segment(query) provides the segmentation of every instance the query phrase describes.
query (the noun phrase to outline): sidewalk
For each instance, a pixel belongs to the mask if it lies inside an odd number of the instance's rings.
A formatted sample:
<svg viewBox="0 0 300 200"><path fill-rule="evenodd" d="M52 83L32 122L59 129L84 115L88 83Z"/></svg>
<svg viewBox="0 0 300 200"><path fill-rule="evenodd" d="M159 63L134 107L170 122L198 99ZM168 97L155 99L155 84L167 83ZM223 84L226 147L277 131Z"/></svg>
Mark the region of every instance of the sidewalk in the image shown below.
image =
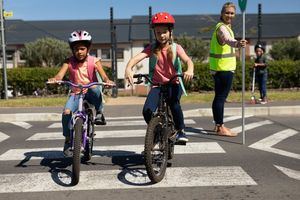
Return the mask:
<svg viewBox="0 0 300 200"><path fill-rule="evenodd" d="M61 117L62 107L33 107L31 108L0 108L0 122L32 121L60 121ZM259 104L253 104L255 105L245 103L245 115L262 116L277 116L281 115L294 116L300 116L300 101L289 101L287 102L271 102L267 104L263 105ZM110 117L142 116L141 115L142 108L146 98L144 97L120 97L116 98L109 98L105 105L105 116ZM211 104L209 103L203 104L189 103L187 104L182 104L183 111L185 117L200 117L204 116L207 117L212 116ZM242 115L242 110L241 103L225 103L225 110L224 114L227 116L236 115Z"/></svg>

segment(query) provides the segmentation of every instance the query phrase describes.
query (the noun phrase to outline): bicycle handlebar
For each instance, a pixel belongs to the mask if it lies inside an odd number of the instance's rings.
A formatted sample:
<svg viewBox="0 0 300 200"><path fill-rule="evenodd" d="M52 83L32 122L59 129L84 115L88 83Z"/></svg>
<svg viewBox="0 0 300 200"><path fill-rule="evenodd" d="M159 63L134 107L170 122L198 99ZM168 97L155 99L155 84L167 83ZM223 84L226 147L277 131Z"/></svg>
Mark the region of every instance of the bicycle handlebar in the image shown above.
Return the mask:
<svg viewBox="0 0 300 200"><path fill-rule="evenodd" d="M56 84L54 83L60 84L64 84L72 86L78 88L89 88L95 85L100 85L112 87L114 87L117 85L113 84L106 83L92 82L90 83L85 85L79 84L74 84L73 82L69 81L59 81L51 82L47 81L46 83L49 84Z"/></svg>
<svg viewBox="0 0 300 200"><path fill-rule="evenodd" d="M150 79L148 74L135 74L134 73L133 78L137 78L138 80L135 82L133 83L137 84L141 84L143 82L142 78L144 78L148 81L153 85L166 85L172 83L172 81L176 78L180 77L183 78L183 74L177 74L172 77L167 83L163 84L157 83L159 84L154 84L152 80Z"/></svg>

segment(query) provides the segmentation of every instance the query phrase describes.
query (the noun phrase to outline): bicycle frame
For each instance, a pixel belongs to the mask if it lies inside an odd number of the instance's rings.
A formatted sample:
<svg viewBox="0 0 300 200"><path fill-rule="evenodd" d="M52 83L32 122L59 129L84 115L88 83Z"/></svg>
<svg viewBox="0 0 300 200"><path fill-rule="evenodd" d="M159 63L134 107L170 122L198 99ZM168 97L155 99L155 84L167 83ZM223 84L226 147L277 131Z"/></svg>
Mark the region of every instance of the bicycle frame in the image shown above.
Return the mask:
<svg viewBox="0 0 300 200"><path fill-rule="evenodd" d="M93 142L94 132L94 120L96 113L95 108L87 102L85 107L83 89L91 87L95 85L106 85L114 86L111 84L93 82L86 85L77 84L67 81L58 81L55 83L66 84L80 89L79 96L79 103L77 111L73 113L70 122L69 126L70 130L71 148L73 154L72 173L72 185L78 184L80 175L80 169L81 157L86 161L90 160L92 155ZM88 130L92 131L88 134ZM90 113L90 112L92 112L92 118ZM83 152L83 157L81 156ZM50 83L52 82L47 82Z"/></svg>
<svg viewBox="0 0 300 200"><path fill-rule="evenodd" d="M170 79L169 82L168 82L164 84L154 84L150 79L147 74L137 74L133 76L135 77L133 78L138 78L137 82L135 83L139 84L143 82L142 79L143 77L149 82L153 85L160 87L159 102L157 110L154 116L162 116L164 117L165 125L168 125L164 128L168 128L169 123L166 122L174 121L173 120L172 118L170 121L171 116L169 116L169 108L167 100L168 98L168 90L174 79L181 77L182 79L183 75L181 74L177 74Z"/></svg>

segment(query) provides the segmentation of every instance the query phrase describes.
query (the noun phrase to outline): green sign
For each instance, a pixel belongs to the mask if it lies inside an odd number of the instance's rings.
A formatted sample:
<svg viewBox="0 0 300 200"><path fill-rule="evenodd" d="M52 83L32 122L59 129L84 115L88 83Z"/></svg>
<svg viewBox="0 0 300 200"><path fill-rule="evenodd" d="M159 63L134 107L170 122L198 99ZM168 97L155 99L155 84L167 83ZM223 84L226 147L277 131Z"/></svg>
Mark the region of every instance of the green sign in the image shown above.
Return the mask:
<svg viewBox="0 0 300 200"><path fill-rule="evenodd" d="M246 9L247 0L238 0L239 6L242 12L244 12Z"/></svg>

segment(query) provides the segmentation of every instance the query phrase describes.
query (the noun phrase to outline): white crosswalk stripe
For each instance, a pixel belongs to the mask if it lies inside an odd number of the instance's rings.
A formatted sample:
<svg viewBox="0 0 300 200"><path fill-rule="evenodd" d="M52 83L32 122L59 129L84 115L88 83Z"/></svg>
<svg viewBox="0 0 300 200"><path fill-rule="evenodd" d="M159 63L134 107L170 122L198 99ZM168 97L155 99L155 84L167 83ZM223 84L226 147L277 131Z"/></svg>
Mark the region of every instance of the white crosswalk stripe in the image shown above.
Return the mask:
<svg viewBox="0 0 300 200"><path fill-rule="evenodd" d="M30 158L30 160L43 159L52 159L63 158L62 148L36 148L34 149L11 149L1 155L0 156L0 161L21 160L26 158ZM96 146L93 148L95 157L100 156L105 156L109 157L114 156L120 156L137 155L141 153L144 149L144 145L123 145L121 146ZM206 142L194 143L190 142L185 146L178 145L175 149L175 154L193 154L214 153L226 153L223 149L218 143L214 142Z"/></svg>
<svg viewBox="0 0 300 200"><path fill-rule="evenodd" d="M9 138L9 136L1 132L0 133L0 142L1 142Z"/></svg>
<svg viewBox="0 0 300 200"><path fill-rule="evenodd" d="M132 129L134 130L124 130L102 131L95 131L96 135L95 134L95 138L101 139L102 138L125 138L140 137L144 137L146 133L146 130L144 129L136 129L138 130ZM26 140L60 140L64 139L64 137L61 132L46 132L44 133L37 133L35 134ZM198 135L198 133L187 131L186 132L187 136ZM201 128L194 128L202 133L207 134L207 131L204 131L203 128L199 127Z"/></svg>
<svg viewBox="0 0 300 200"><path fill-rule="evenodd" d="M145 121L143 120L126 120L122 121L108 121L106 125L106 127L112 127L129 126L139 126L146 125ZM48 128L60 128L62 127L61 123L55 123L51 124ZM195 121L191 119L185 119L185 124L195 124Z"/></svg>
<svg viewBox="0 0 300 200"><path fill-rule="evenodd" d="M262 126L266 125L273 124L273 122L269 120L265 120L263 121L262 121L251 123L245 125L245 131L249 130ZM242 126L238 126L240 127L236 127L231 129L233 131L231 132L238 133L242 132Z"/></svg>
<svg viewBox="0 0 300 200"><path fill-rule="evenodd" d="M23 128L26 129L28 129L32 127L32 125L26 122L21 121L17 122L18 121L14 122L10 122L10 123Z"/></svg>
<svg viewBox="0 0 300 200"><path fill-rule="evenodd" d="M151 184L146 174L146 171L141 169L124 171L116 170L81 171L79 184L73 187L66 187L61 184L69 185L70 181L68 174L58 173L54 180L54 174L46 173L8 174L0 175L0 193L27 192L59 191L70 190L84 190L107 189L121 189L144 188L184 187L215 186L258 185L240 166L225 166L221 167L194 167L168 168L165 178L159 184ZM180 176L180 181L177 180Z"/></svg>
<svg viewBox="0 0 300 200"><path fill-rule="evenodd" d="M291 158L300 159L300 154L294 153L279 149L272 147L275 145L281 141L282 141L299 133L298 132L298 131L291 129L287 129L276 133L257 142L249 146L249 147L265 151L270 152L284 156L291 157Z"/></svg>

